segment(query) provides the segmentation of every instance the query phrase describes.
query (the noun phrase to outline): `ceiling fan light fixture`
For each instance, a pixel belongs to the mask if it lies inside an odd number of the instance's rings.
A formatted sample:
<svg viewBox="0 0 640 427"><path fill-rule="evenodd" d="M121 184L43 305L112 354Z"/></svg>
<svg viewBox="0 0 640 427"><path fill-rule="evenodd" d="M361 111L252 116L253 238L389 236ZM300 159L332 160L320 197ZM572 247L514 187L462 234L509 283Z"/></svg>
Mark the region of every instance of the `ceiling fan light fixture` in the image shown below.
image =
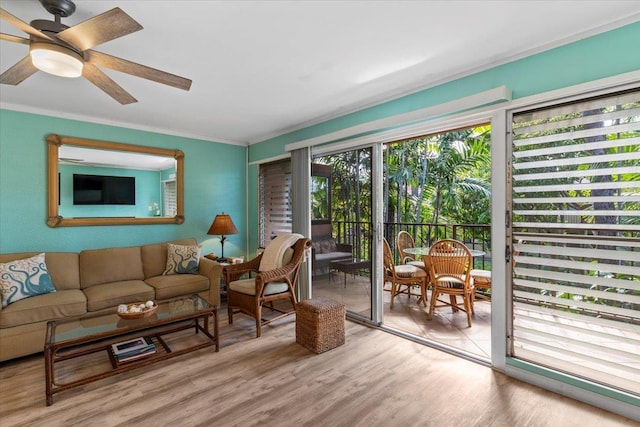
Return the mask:
<svg viewBox="0 0 640 427"><path fill-rule="evenodd" d="M40 70L58 76L72 78L80 77L82 75L83 63L81 56L72 50L62 46L50 43L44 43L32 42L30 46L30 54L33 65Z"/></svg>

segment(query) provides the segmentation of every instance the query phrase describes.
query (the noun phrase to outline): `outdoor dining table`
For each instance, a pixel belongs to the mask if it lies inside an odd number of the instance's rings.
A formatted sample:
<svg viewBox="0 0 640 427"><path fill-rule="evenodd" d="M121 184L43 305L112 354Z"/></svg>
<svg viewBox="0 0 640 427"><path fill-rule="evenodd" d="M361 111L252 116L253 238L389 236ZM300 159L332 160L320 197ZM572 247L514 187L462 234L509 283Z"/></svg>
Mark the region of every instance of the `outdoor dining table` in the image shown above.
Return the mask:
<svg viewBox="0 0 640 427"><path fill-rule="evenodd" d="M430 247L416 247L412 248L407 248L403 250L405 253L422 256L428 256L429 254ZM471 253L472 257L477 257L486 255L486 252L484 251L473 249L469 249Z"/></svg>

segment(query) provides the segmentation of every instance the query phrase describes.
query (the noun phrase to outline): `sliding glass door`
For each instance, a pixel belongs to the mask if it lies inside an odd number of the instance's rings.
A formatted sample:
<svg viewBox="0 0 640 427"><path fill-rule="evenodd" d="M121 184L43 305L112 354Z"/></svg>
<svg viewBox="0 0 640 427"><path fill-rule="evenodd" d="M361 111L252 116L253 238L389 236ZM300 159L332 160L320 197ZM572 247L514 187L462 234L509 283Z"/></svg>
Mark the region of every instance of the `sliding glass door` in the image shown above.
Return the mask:
<svg viewBox="0 0 640 427"><path fill-rule="evenodd" d="M314 296L326 296L344 303L350 315L369 322L375 321L374 306L377 299L374 285L376 252L374 219L375 215L373 169L376 147L366 147L348 151L314 156L312 165L311 198L312 238L314 242L312 292Z"/></svg>

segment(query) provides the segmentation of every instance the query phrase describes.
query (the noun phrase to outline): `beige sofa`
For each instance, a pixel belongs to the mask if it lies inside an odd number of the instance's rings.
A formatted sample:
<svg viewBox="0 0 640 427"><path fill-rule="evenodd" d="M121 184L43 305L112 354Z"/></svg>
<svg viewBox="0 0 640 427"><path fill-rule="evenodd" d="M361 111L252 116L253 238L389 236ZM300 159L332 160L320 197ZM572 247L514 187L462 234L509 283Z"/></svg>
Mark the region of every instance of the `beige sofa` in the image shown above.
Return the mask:
<svg viewBox="0 0 640 427"><path fill-rule="evenodd" d="M43 351L47 321L84 316L101 312L114 312L119 304L151 300L161 301L185 295L197 293L215 306L219 306L221 268L219 264L203 257L199 261L199 274L163 275L167 260L167 242L132 247L110 248L83 251L79 253L63 252L45 252L45 262L56 292L31 297L17 301L0 309L0 361L6 360ZM0 263L31 257L39 252L26 253L0 254ZM195 239L184 239L170 242L179 245L196 245Z"/></svg>

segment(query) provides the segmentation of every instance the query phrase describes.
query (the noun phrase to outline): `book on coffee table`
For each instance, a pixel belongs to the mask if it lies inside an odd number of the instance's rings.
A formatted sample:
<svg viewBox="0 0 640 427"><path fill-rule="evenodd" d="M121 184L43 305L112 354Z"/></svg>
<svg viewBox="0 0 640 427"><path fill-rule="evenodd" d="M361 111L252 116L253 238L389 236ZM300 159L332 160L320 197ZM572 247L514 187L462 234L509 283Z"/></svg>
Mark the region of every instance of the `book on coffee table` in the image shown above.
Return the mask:
<svg viewBox="0 0 640 427"><path fill-rule="evenodd" d="M154 354L157 350L150 338L144 338L140 337L134 339L114 344L111 346L111 350L117 363L122 363L134 360Z"/></svg>

